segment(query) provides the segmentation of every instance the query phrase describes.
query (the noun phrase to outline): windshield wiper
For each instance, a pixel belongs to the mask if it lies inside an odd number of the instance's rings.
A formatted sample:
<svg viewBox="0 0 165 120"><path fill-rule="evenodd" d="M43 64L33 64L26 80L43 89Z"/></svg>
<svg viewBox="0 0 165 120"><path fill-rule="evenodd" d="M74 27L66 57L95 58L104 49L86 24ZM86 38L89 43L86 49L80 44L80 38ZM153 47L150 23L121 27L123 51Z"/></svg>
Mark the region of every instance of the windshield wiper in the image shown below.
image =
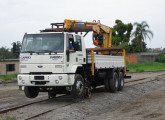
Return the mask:
<svg viewBox="0 0 165 120"><path fill-rule="evenodd" d="M51 53L56 53L57 55L57 52L55 52L48 50L39 50L36 52L40 53L49 53L51 56ZM39 51L40 52L38 52L38 51Z"/></svg>
<svg viewBox="0 0 165 120"><path fill-rule="evenodd" d="M32 54L33 53L37 53L34 51L25 51L20 53L30 53L31 56Z"/></svg>
<svg viewBox="0 0 165 120"><path fill-rule="evenodd" d="M47 50L39 50L36 52L42 52L40 53L44 52L45 53L46 52L51 53L53 51Z"/></svg>
<svg viewBox="0 0 165 120"><path fill-rule="evenodd" d="M22 53L35 53L35 51L25 51Z"/></svg>

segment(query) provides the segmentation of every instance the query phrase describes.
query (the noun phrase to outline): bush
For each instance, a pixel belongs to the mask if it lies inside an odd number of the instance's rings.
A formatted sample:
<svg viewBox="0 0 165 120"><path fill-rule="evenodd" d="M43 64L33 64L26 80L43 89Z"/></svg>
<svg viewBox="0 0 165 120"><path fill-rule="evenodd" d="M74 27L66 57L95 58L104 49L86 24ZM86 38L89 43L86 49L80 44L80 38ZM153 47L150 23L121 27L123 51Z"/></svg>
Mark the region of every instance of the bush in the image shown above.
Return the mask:
<svg viewBox="0 0 165 120"><path fill-rule="evenodd" d="M163 55L159 56L156 60L156 62L158 62L165 63L165 52Z"/></svg>

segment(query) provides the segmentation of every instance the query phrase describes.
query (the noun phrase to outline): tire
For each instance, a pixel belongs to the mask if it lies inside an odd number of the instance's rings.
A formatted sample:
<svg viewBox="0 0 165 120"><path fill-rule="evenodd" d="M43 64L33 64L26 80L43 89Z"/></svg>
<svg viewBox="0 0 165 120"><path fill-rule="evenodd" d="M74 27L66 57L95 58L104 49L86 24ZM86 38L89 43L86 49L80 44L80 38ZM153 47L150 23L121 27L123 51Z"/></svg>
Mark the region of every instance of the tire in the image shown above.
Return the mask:
<svg viewBox="0 0 165 120"><path fill-rule="evenodd" d="M83 99L84 97L84 85L85 87L83 78L80 74L76 74L75 77L75 82L73 86L72 85L71 95L74 99L78 99L76 98Z"/></svg>
<svg viewBox="0 0 165 120"><path fill-rule="evenodd" d="M115 93L118 89L118 83L119 83L118 79L118 75L115 71L113 77L114 78L111 78L109 82L110 84L109 83L110 88L110 92L111 92Z"/></svg>
<svg viewBox="0 0 165 120"><path fill-rule="evenodd" d="M110 92L109 80L110 80L107 76L104 80L104 86L106 90L106 91Z"/></svg>
<svg viewBox="0 0 165 120"><path fill-rule="evenodd" d="M124 76L122 72L120 72L119 75L119 79L118 90L121 91L123 89L124 85Z"/></svg>
<svg viewBox="0 0 165 120"><path fill-rule="evenodd" d="M92 94L92 89L93 88L89 87L85 89L84 96L86 98L91 98Z"/></svg>
<svg viewBox="0 0 165 120"><path fill-rule="evenodd" d="M48 98L55 98L56 96L56 92L54 91L49 91L48 94Z"/></svg>
<svg viewBox="0 0 165 120"><path fill-rule="evenodd" d="M25 86L24 91L24 92L26 96L26 97L30 98L34 98L38 96L39 92L39 88L37 87L33 87Z"/></svg>

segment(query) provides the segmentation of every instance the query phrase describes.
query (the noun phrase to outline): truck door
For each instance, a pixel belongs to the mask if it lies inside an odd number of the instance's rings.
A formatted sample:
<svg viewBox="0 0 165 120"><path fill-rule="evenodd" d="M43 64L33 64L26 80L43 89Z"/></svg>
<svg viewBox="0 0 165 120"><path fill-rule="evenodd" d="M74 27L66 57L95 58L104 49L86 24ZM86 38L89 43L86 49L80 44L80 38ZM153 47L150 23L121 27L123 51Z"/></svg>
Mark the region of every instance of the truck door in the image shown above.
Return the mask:
<svg viewBox="0 0 165 120"><path fill-rule="evenodd" d="M82 45L81 36L72 34L67 34L67 38L66 36L67 40L67 50L69 50L69 58L67 60L67 65L70 66L74 65L75 64L83 64L83 60L84 56L82 50ZM72 45L74 49L69 48L71 47ZM69 66L68 68L70 69Z"/></svg>
<svg viewBox="0 0 165 120"><path fill-rule="evenodd" d="M75 50L77 54L76 58L76 62L79 64L83 64L83 58L84 58L82 50L82 43L81 36L77 35L75 35L75 47L78 47L76 48L75 49Z"/></svg>

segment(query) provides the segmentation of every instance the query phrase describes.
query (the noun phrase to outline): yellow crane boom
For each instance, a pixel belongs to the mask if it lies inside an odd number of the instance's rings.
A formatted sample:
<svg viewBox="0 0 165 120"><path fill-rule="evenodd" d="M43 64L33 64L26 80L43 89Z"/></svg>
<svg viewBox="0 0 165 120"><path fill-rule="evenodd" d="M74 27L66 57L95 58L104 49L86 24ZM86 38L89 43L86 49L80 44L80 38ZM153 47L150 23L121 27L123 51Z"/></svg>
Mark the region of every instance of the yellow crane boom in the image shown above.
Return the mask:
<svg viewBox="0 0 165 120"><path fill-rule="evenodd" d="M83 24L81 23L85 24L83 25L87 27L89 26L93 28L92 29L91 32L92 30L95 36L96 36L100 34L102 34L103 38L101 39L103 40L101 45L99 44L98 43L97 39L95 40L93 40L93 44L100 47L105 47L103 48L107 47L111 47L111 38L112 32L110 27L103 25L97 22L83 22L78 21L74 20L65 19L64 22L64 28L65 30L69 30L73 27L76 27L76 24L81 24L79 23Z"/></svg>

